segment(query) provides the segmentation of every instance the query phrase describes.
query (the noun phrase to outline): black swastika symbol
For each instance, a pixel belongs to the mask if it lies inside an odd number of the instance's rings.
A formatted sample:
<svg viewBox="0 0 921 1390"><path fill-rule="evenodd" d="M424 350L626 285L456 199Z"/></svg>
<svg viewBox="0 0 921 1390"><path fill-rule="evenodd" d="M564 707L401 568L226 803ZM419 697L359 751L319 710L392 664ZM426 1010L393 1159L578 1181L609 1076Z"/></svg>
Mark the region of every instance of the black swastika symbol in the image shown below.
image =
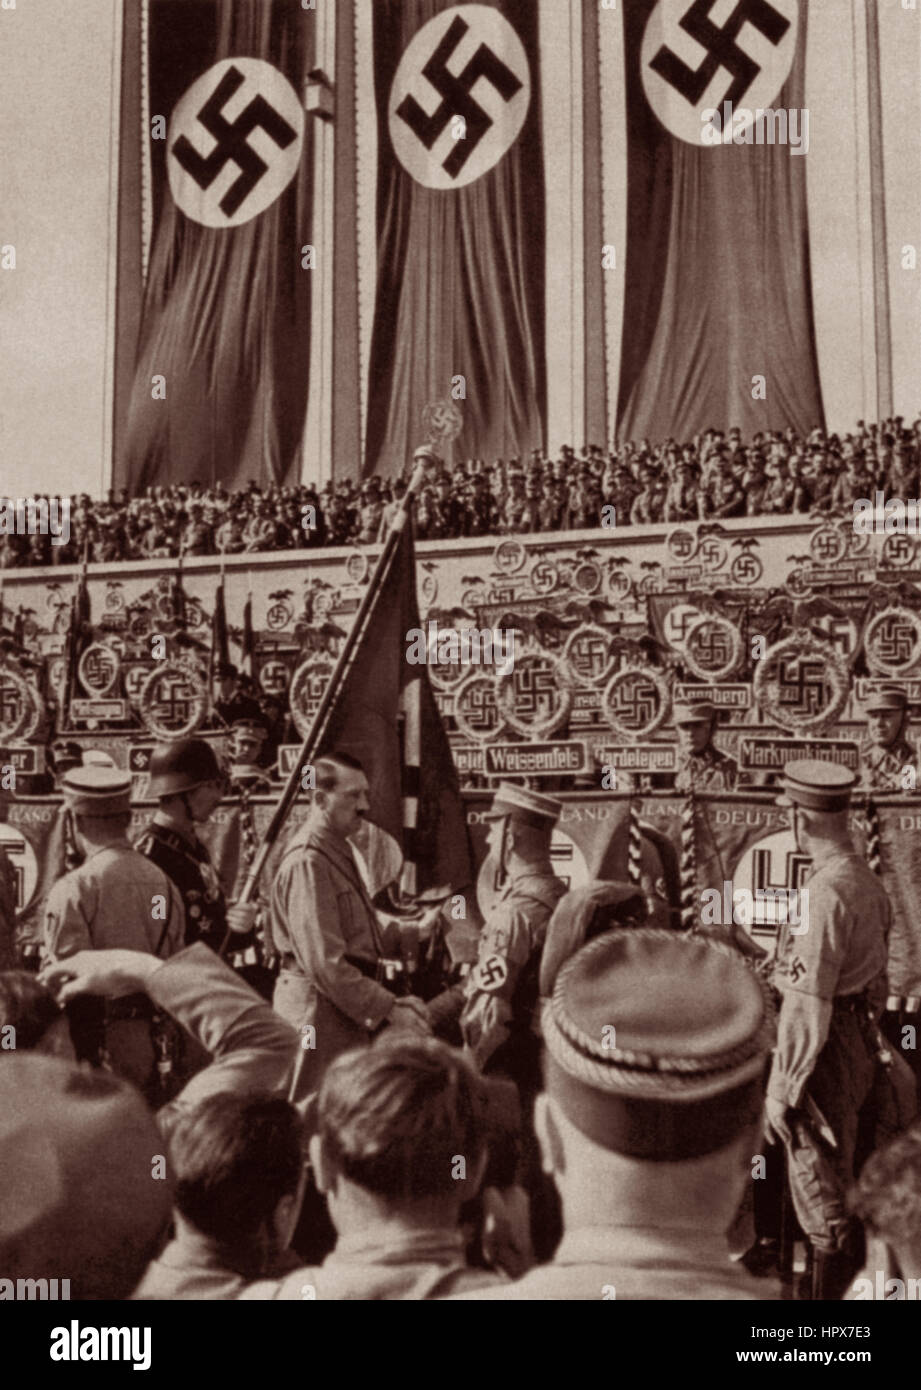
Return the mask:
<svg viewBox="0 0 921 1390"><path fill-rule="evenodd" d="M602 675L608 664L608 641L597 636L580 637L573 647L571 657L574 665L580 674L589 679Z"/></svg>
<svg viewBox="0 0 921 1390"><path fill-rule="evenodd" d="M457 141L441 167L455 179L494 122L469 93L480 78L487 79L507 103L515 96L523 84L511 69L485 44L481 43L460 74L456 76L448 71L447 63L470 27L458 15L421 71L443 99L430 117L412 95L405 96L396 113L413 131L429 151L455 115L463 118L466 129L465 138Z"/></svg>
<svg viewBox="0 0 921 1390"><path fill-rule="evenodd" d="M884 547L884 557L890 564L906 564L914 555L914 542L903 537L895 536L888 537Z"/></svg>
<svg viewBox="0 0 921 1390"><path fill-rule="evenodd" d="M917 641L914 629L897 615L892 615L881 620L876 629L874 636L875 653L879 659L891 665L905 666L916 655Z"/></svg>
<svg viewBox="0 0 921 1390"><path fill-rule="evenodd" d="M232 124L221 114L224 106L246 80L237 67L230 67L212 95L198 113L198 120L217 142L213 151L206 158L200 155L184 134L173 143L172 154L203 191L208 189L229 161L239 166L240 174L219 202L220 209L228 218L234 215L268 170L268 165L246 140L253 130L261 127L280 149L286 149L297 137L297 133L262 95L253 98Z"/></svg>
<svg viewBox="0 0 921 1390"><path fill-rule="evenodd" d="M781 662L778 677L780 704L794 709L805 715L813 715L821 712L829 702L824 675L824 667L821 662L795 659Z"/></svg>
<svg viewBox="0 0 921 1390"><path fill-rule="evenodd" d="M505 961L502 957L490 956L479 965L478 974L478 982L482 989L489 990L499 987L504 983L508 976L508 969Z"/></svg>
<svg viewBox="0 0 921 1390"><path fill-rule="evenodd" d="M98 652L93 652L88 656L85 669L87 682L91 687L100 689L106 686L112 677L113 665L111 657Z"/></svg>
<svg viewBox="0 0 921 1390"><path fill-rule="evenodd" d="M702 627L689 639L688 649L701 666L708 670L716 670L725 667L731 659L732 651L727 634L720 628L709 624Z"/></svg>
<svg viewBox="0 0 921 1390"><path fill-rule="evenodd" d="M816 536L814 544L814 553L817 559L828 560L838 559L843 553L844 545L843 538L835 532L823 532Z"/></svg>
<svg viewBox="0 0 921 1390"><path fill-rule="evenodd" d="M708 17L716 0L695 0L680 21L680 27L705 49L707 55L697 69L691 68L669 48L661 46L649 66L682 95L693 106L697 105L718 69L722 67L730 73L733 80L724 98L737 106L760 73L760 67L749 55L737 46L736 40L745 23L751 24L776 47L780 43L790 26L789 21L765 0L740 0L724 26L719 29Z"/></svg>
<svg viewBox="0 0 921 1390"><path fill-rule="evenodd" d="M189 697L191 693L188 685L185 681L166 678L157 682L157 698L154 705L155 716L168 728L183 726L189 716Z"/></svg>
<svg viewBox="0 0 921 1390"><path fill-rule="evenodd" d="M15 725L21 717L21 699L18 689L11 684L3 683L0 687L0 717L6 726L11 727Z"/></svg>
<svg viewBox="0 0 921 1390"><path fill-rule="evenodd" d="M791 961L789 967L789 977L793 983L797 983L801 976L806 973L806 968L804 964L798 956L794 956Z"/></svg>
<svg viewBox="0 0 921 1390"><path fill-rule="evenodd" d="M559 698L553 670L546 667L530 666L516 669L513 677L515 710L519 718L540 719L556 710Z"/></svg>
<svg viewBox="0 0 921 1390"><path fill-rule="evenodd" d="M462 714L470 728L483 731L491 731L496 727L498 720L493 687L485 681L478 681L462 694L459 702Z"/></svg>
<svg viewBox="0 0 921 1390"><path fill-rule="evenodd" d="M614 705L618 718L625 728L632 729L646 727L657 715L659 706L658 695L655 685L643 676L629 677L618 684L614 692Z"/></svg>

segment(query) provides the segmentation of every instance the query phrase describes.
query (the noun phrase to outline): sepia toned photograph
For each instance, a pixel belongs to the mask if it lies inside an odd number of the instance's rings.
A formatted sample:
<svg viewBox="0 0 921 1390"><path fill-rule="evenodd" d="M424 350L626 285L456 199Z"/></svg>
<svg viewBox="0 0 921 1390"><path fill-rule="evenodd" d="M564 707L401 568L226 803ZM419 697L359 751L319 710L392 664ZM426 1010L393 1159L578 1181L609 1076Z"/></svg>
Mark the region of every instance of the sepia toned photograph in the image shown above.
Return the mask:
<svg viewBox="0 0 921 1390"><path fill-rule="evenodd" d="M693 1327L726 1363L884 1363L870 1303L921 1300L921 41L914 0L0 0L0 1303L27 1365L110 1362L163 1374L195 1324L192 1302L630 1302L620 1336ZM275 1338L276 1314L249 1307L213 1326Z"/></svg>

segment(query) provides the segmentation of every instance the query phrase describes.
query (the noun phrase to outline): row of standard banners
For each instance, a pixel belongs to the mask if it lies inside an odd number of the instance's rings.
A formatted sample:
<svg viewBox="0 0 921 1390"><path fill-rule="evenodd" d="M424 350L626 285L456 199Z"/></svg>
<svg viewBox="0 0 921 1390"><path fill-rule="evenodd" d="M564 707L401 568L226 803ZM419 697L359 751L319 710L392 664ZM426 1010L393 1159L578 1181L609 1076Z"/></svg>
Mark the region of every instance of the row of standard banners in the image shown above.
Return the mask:
<svg viewBox="0 0 921 1390"><path fill-rule="evenodd" d="M628 863L638 863L641 882L658 924L676 926L681 923L681 901L700 904L705 890L716 890L731 921L733 892L747 893L755 904L753 919L744 928L769 954L774 948L777 927L770 911L758 911L759 893L780 889L792 894L802 886L810 864L798 851L773 796L704 794L689 800L667 794L638 795L561 793L564 809L551 845L555 871L572 888L596 879L628 880ZM906 996L921 996L921 897L916 862L921 824L921 808L888 796L867 812L855 811L853 829L858 844L878 868L894 909L890 946L890 993ZM49 798L20 798L8 806L6 822L0 825L0 841L15 871L21 939L40 936L43 898L64 870L64 833L59 801ZM225 801L202 832L228 895L233 896L243 875L241 804ZM476 884L449 885L464 895L467 930L489 906L492 865L487 861L485 816L491 801L488 793L464 793L467 821L478 875ZM257 838L265 830L275 803L271 798L253 799L248 804ZM139 834L154 808L137 805L131 835ZM288 838L284 834L265 870L263 886L271 885L274 866ZM287 832L293 833L306 812L306 803L298 802L292 813ZM368 854L372 890L384 885L374 881L374 863L384 861Z"/></svg>
<svg viewBox="0 0 921 1390"><path fill-rule="evenodd" d="M126 70L124 86L151 127L122 141L147 196L122 216L121 241L149 244L149 270L138 263L144 302L125 355L137 345L133 388L123 393L127 418L117 481L137 494L152 484L196 478L232 486L296 480L307 405L312 285L331 269L315 259L320 217L313 201L317 122L330 119L342 153L374 163L376 274L366 407L364 472L399 473L426 428L451 422L457 457L523 457L546 442L549 210L558 180L553 110L541 109L563 59L543 31L546 10L534 0L455 4L440 0L376 0L371 9L372 63L355 68L358 108L377 111L377 141L359 141L338 97L318 70L317 47L325 1L277 0L151 0L142 8L147 77ZM625 265L616 402L605 408L605 373L573 384L584 395L588 437L604 439L612 418L619 438L688 438L712 426L809 431L823 423L811 297L805 160L755 122L755 113L805 111L807 0L752 0L718 7L695 0L632 0L622 6L578 5L584 63L573 79L589 112L583 134L581 198L591 263L584 285L584 360L604 365L610 336L601 306L602 251ZM601 25L615 26L626 94L626 246L604 248L598 190L604 182L605 103L614 99L599 77ZM729 102L735 114L719 139L704 139L705 115ZM356 16L345 1L333 7L340 42L351 45ZM355 211L336 220L342 236L354 235Z"/></svg>

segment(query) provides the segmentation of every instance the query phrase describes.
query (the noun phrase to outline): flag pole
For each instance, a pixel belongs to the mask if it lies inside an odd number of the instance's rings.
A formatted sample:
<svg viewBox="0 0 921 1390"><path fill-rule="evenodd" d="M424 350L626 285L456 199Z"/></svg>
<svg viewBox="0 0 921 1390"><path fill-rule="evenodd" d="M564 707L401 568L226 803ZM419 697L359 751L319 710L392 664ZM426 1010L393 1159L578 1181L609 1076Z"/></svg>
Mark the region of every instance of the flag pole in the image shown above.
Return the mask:
<svg viewBox="0 0 921 1390"><path fill-rule="evenodd" d="M67 663L63 696L59 713L59 723L58 732L70 727L70 708L74 695L75 664L74 660L77 637L77 605L82 586L85 586L88 570L89 538L84 538L82 558L79 574L74 574L74 590L71 600L71 616L66 647Z"/></svg>
<svg viewBox="0 0 921 1390"><path fill-rule="evenodd" d="M369 618L394 559L402 533L408 521L414 496L422 484L425 474L425 463L419 463L416 468L388 533L367 589L359 606L352 628L340 653L328 683L319 702L311 725L294 766L245 880L238 902L247 903L252 900L267 860L301 788L302 768L313 756L322 739L337 696L350 667ZM229 932L220 950L222 955L229 941Z"/></svg>

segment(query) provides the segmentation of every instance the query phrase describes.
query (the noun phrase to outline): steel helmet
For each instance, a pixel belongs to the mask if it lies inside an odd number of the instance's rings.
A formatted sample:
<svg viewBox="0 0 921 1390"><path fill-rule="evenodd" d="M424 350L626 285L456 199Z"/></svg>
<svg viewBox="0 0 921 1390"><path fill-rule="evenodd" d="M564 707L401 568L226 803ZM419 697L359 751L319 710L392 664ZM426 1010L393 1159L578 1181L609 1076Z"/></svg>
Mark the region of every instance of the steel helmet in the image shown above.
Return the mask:
<svg viewBox="0 0 921 1390"><path fill-rule="evenodd" d="M206 782L223 780L224 773L210 744L202 738L186 738L171 743L158 746L152 754L149 767L151 797L157 798L176 795L193 790Z"/></svg>

